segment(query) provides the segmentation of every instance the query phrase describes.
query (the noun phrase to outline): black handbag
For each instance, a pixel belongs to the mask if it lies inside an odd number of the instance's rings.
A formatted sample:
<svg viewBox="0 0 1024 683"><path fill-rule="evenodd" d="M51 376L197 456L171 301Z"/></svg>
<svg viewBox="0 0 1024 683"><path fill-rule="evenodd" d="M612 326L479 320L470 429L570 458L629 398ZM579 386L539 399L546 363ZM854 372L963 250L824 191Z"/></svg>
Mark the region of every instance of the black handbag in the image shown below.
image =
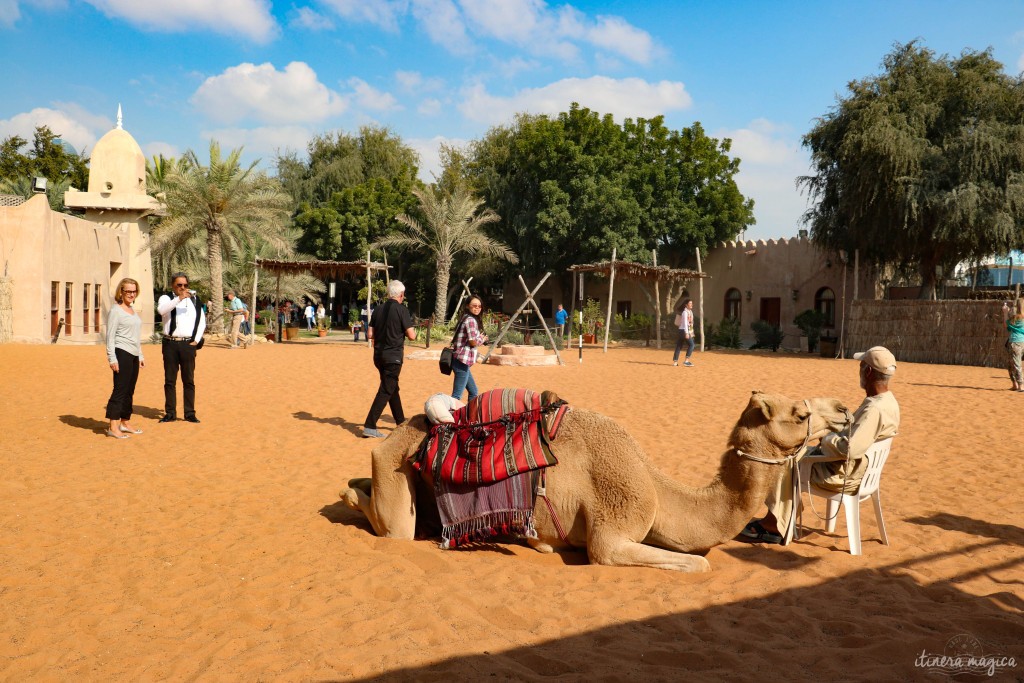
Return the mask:
<svg viewBox="0 0 1024 683"><path fill-rule="evenodd" d="M444 375L450 375L452 372L452 363L454 356L454 350L450 347L446 347L442 350L439 362L439 366L440 372Z"/></svg>
<svg viewBox="0 0 1024 683"><path fill-rule="evenodd" d="M454 356L454 345L460 329L465 319L464 315L456 329L451 344L443 349L439 361L439 368L441 373L445 375L449 375L453 372L452 363Z"/></svg>

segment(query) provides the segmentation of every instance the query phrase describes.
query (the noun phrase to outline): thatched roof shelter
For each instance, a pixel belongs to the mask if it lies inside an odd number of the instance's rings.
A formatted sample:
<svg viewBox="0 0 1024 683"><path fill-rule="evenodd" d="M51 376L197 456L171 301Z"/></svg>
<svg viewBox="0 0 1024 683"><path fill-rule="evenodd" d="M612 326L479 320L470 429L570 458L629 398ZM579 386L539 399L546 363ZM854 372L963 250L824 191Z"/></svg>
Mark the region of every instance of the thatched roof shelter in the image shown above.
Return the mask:
<svg viewBox="0 0 1024 683"><path fill-rule="evenodd" d="M710 276L704 272L686 269L674 269L667 266L654 266L634 262L614 261L616 277L647 282L673 283L684 282L695 279L709 278ZM580 264L571 266L567 270L574 273L596 273L602 275L610 275L612 268L611 260L590 264Z"/></svg>
<svg viewBox="0 0 1024 683"><path fill-rule="evenodd" d="M368 269L372 272L385 272L390 268L386 264L364 260L354 261L325 261L316 259L303 261L295 261L257 258L255 260L255 265L277 275L302 273L309 272L319 278L336 278L352 274L365 274Z"/></svg>

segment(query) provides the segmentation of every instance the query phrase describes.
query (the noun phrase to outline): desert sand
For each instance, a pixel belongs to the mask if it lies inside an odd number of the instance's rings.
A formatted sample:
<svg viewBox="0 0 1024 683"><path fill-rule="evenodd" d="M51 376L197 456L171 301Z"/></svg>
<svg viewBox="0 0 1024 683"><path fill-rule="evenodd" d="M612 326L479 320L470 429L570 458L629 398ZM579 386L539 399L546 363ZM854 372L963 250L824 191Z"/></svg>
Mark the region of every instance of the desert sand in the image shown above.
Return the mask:
<svg viewBox="0 0 1024 683"><path fill-rule="evenodd" d="M145 434L120 441L103 436L110 375L101 346L0 346L3 406L0 429L0 679L14 681L639 680L945 680L922 665L921 655L966 651L1015 659L989 680L1024 679L1024 529L1022 525L1024 395L1010 392L1005 370L901 363L892 387L902 405L903 425L881 483L890 546L881 545L870 503L862 507L864 555L850 556L842 517L834 535L805 512L806 535L786 548L730 541L708 553L711 573L685 574L649 569L589 566L583 553L544 555L514 542L443 552L434 540L398 541L376 538L362 517L342 506L337 495L351 477L369 476L372 441L358 434L378 381L366 346L330 339L328 343L264 344L242 352L209 343L197 361L197 411L202 424L164 424L160 349L150 345L136 395L136 424ZM771 352L697 352L694 368L671 367L671 349L586 349L582 365L572 352L563 368L476 367L480 389L513 386L553 390L573 404L605 413L626 426L662 470L686 484L703 485L714 476L729 433L754 388L801 398L830 395L858 405L857 362ZM407 360L401 379L406 413L416 414L430 394L452 388L433 361ZM381 430L395 427L386 411Z"/></svg>

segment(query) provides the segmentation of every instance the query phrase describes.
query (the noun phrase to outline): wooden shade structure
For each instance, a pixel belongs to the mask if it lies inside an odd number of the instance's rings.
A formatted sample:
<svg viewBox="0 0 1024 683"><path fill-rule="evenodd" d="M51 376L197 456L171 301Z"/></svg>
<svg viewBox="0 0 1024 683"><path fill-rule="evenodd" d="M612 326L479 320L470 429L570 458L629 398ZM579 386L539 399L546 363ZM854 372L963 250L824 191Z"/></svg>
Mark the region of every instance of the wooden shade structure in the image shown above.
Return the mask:
<svg viewBox="0 0 1024 683"><path fill-rule="evenodd" d="M279 302L280 278L282 274L295 274L308 272L321 279L330 278L338 278L354 274L365 274L367 281L367 309L369 309L369 300L372 289L372 281L373 273L383 271L387 277L389 266L385 263L373 262L368 259L356 261L325 261L316 259L301 261L266 259L257 257L254 262L256 269L254 277L253 300L255 303L259 273L261 268L277 275L277 291L275 295L275 311ZM284 340L283 331L279 329L278 333L280 342Z"/></svg>
<svg viewBox="0 0 1024 683"><path fill-rule="evenodd" d="M625 261L617 261L613 252L612 260L588 264L571 265L567 270L573 274L573 313L575 309L577 295L576 288L577 284L576 273L580 274L580 287L579 296L582 301L582 278L584 273L593 273L609 276L608 322L611 316L612 296L615 278L619 277L654 285L655 289L655 320L657 347L660 348L661 340L660 336L661 314L660 302L657 297L660 284L674 285L696 279L700 280L711 277L700 270L676 269L666 266L650 265ZM607 339L609 332L609 322L605 324L605 352L607 349ZM699 313L703 321L703 311Z"/></svg>

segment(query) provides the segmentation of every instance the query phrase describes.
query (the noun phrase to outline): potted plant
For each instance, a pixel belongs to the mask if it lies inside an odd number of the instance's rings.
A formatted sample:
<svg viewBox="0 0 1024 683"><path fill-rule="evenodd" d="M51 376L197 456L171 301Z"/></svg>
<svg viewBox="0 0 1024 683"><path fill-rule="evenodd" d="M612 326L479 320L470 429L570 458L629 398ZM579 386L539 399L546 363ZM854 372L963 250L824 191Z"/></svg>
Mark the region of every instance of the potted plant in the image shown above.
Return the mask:
<svg viewBox="0 0 1024 683"><path fill-rule="evenodd" d="M572 327L574 336L582 334L584 343L592 344L596 342L596 336L599 328L603 326L602 313L599 304L596 300L588 298L582 310L583 323L581 328L578 320L574 322Z"/></svg>
<svg viewBox="0 0 1024 683"><path fill-rule="evenodd" d="M318 337L327 337L331 328L331 322L329 318L326 317L322 318L318 318L317 327Z"/></svg>
<svg viewBox="0 0 1024 683"><path fill-rule="evenodd" d="M816 351L825 321L825 317L822 312L810 309L807 309L796 316L793 322L803 333L807 340L807 351L811 353Z"/></svg>

